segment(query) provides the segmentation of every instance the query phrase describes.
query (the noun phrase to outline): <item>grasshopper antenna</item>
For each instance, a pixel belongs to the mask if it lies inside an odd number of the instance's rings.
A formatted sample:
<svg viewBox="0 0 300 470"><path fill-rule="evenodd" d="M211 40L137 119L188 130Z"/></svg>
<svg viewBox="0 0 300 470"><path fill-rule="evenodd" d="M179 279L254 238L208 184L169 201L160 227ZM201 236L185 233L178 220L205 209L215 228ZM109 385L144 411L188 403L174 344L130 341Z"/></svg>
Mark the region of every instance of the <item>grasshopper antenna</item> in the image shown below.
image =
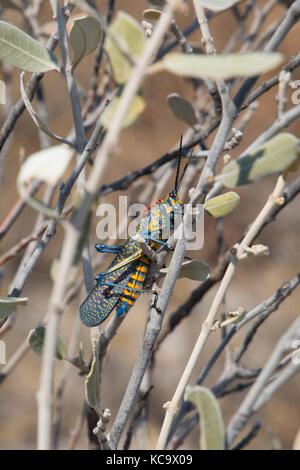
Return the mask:
<svg viewBox="0 0 300 470"><path fill-rule="evenodd" d="M191 157L189 157L187 162L179 179L178 182L176 189L176 193L179 188L184 176L187 169L192 159L192 151L190 156Z"/></svg>
<svg viewBox="0 0 300 470"><path fill-rule="evenodd" d="M179 180L180 166L182 154L182 141L183 137L181 134L180 143L179 152L178 157L177 168L175 180L175 192L177 192L179 185Z"/></svg>

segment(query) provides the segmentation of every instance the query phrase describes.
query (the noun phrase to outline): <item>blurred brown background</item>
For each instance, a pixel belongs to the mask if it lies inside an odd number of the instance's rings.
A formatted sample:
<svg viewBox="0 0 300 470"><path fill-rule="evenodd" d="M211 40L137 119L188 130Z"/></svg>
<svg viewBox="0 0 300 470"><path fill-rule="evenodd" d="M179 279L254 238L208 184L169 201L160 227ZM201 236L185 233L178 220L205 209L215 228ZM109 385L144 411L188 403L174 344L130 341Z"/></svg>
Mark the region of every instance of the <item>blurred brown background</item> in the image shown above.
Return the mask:
<svg viewBox="0 0 300 470"><path fill-rule="evenodd" d="M186 127L172 116L165 97L173 91L192 99L192 86L182 79L168 74L158 74L147 79L143 85L147 108L136 125L123 132L119 147L106 173L105 183L118 179L129 171L148 164L173 147ZM271 256L254 259L241 264L226 298L226 311L235 310L241 305L248 311L273 293L283 282L292 278L300 269L299 199L295 199L262 234L257 242L270 246ZM30 351L0 387L0 449L31 449L36 447L36 421L37 417L36 394L38 390L41 360ZM204 300L164 343L159 352L153 381L155 386L151 393L150 410L152 443L154 444L164 416L162 406L172 395L185 365L216 290L212 289ZM102 382L102 406L111 408L113 418L118 409L142 340L148 302L147 296L141 296L123 323L112 343L106 360ZM61 238L60 228L43 255L26 285L23 294L29 297L28 305L19 309L16 324L5 338L8 360L19 345L45 314L52 285L49 272L52 261L58 254ZM263 421L263 428L248 448L270 450L278 439L284 448L290 448L300 425L300 378L296 375L259 414ZM13 142L9 152L4 182L2 189L0 215L2 220L17 199L16 179L20 166L20 148L28 155L40 149L37 129L25 111L16 126ZM257 368L263 366L278 339L299 312L300 293L296 291L260 329L243 360L250 367ZM256 184L238 189L241 199L239 207L225 219L225 242L226 248L237 241L264 203L274 184L274 177ZM55 72L49 72L43 80L50 127L53 131L66 136L72 124L69 100L64 82ZM83 401L83 379L72 369L64 397L61 448L65 448ZM276 113L275 95L278 91L274 88L260 99L260 105L255 117L245 131L242 143L231 155L236 156L243 150L274 121ZM36 215L32 209L27 208L1 244L1 254L31 231ZM218 15L210 24L217 50L221 52L236 27L236 23L231 14ZM205 218L205 248L193 255L213 266L216 262L216 220ZM167 314L184 301L197 284L191 281L178 280ZM286 62L299 51L299 23L280 47ZM150 5L145 1L122 0L116 2L116 9L122 9L141 21L143 10ZM1 286L1 295L5 296L20 261L20 255L3 265L4 279ZM237 408L246 392L227 396L220 401L226 422ZM62 337L68 339L78 307L77 299L69 307L63 316ZM83 59L77 70L78 81L87 87L92 58ZM210 338L196 372L199 373L219 340L219 332ZM223 355L204 384L213 386L223 368ZM82 326L80 337L88 359L90 346L88 329ZM197 448L198 431L196 429L184 444L183 449ZM193 6L189 3L189 16L181 16L178 21L181 28L189 25L193 19ZM19 14L5 13L4 19L24 29ZM18 69L14 73L14 102L20 98ZM77 448L87 448L86 430L84 426ZM47 22L51 19L48 3L44 1L42 19ZM278 5L274 10L270 22L284 13L284 6ZM295 122L289 130L300 138L299 122ZM62 364L57 363L55 379L59 380ZM244 335L243 330L232 343L238 345ZM197 30L189 40L200 41L200 34ZM300 71L293 73L293 80L300 79ZM98 1L99 9L103 11L105 1ZM96 239L94 230L91 235L92 244Z"/></svg>

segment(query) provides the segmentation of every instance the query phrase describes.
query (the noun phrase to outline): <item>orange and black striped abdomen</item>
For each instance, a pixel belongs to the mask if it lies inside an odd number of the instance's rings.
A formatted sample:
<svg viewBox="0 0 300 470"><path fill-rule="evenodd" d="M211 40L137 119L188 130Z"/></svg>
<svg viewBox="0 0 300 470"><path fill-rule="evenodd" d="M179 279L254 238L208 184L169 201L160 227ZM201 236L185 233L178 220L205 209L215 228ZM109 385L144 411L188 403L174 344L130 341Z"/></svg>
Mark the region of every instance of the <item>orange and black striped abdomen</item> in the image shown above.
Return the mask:
<svg viewBox="0 0 300 470"><path fill-rule="evenodd" d="M146 275L149 267L150 261L147 257L143 255L140 259L136 267L135 266L135 271L131 276L128 283L127 282L126 288L120 298L118 305L118 309L117 314L121 315L122 310L127 311L134 303L140 293L139 291L142 290Z"/></svg>

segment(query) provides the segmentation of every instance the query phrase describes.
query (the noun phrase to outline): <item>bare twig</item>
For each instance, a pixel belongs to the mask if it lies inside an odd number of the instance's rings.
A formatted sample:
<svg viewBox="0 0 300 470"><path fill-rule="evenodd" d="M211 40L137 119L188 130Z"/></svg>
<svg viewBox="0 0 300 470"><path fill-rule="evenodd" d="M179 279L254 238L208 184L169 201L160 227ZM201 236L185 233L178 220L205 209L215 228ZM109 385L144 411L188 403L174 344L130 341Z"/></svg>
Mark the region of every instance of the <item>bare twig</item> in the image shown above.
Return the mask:
<svg viewBox="0 0 300 470"><path fill-rule="evenodd" d="M300 369L300 364L293 363L285 369L283 371L273 383L266 387L266 385L283 355L287 351L292 347L293 340L299 340L300 336L300 315L292 324L288 330L283 334L258 378L250 390L237 411L230 421L227 432L227 438L228 446L230 447L235 439L248 421L249 417L261 407L275 392L280 385L284 383L294 374Z"/></svg>

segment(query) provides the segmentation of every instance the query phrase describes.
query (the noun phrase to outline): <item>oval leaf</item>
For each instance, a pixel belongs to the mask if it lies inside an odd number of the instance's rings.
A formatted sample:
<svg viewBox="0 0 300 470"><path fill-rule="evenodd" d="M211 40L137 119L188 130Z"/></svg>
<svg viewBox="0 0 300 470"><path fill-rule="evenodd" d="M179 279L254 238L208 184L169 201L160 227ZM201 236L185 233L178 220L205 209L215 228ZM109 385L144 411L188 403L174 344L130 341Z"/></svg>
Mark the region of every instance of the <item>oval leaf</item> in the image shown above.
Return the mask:
<svg viewBox="0 0 300 470"><path fill-rule="evenodd" d="M122 127L125 128L131 126L137 120L139 116L144 110L146 105L144 99L139 95L138 95L133 99L126 117L125 118ZM108 129L114 117L114 115L118 107L120 99L117 95L106 108L101 116L100 120L103 126Z"/></svg>
<svg viewBox="0 0 300 470"><path fill-rule="evenodd" d="M148 0L148 2L155 6L157 6L161 7L165 5L165 0Z"/></svg>
<svg viewBox="0 0 300 470"><path fill-rule="evenodd" d="M6 62L27 71L39 73L58 68L57 60L53 53L40 43L16 27L4 21L0 21L0 58Z"/></svg>
<svg viewBox="0 0 300 470"><path fill-rule="evenodd" d="M84 57L88 55L93 52L96 48L100 40L101 36L101 27L100 23L96 19L92 17L86 16L86 17L75 19L70 34L70 39L72 47L74 51L73 66L75 67L80 61Z"/></svg>
<svg viewBox="0 0 300 470"><path fill-rule="evenodd" d="M289 133L281 133L255 149L248 154L243 155L236 160L230 162L224 166L221 176L222 182L226 187L234 187L251 183L259 180L273 174L279 174L285 171L297 159L299 150L299 140L293 135Z"/></svg>
<svg viewBox="0 0 300 470"><path fill-rule="evenodd" d="M30 331L28 339L30 348L37 354L41 357L43 354L44 344L46 332L46 326L38 326L38 327ZM55 355L56 359L61 360L67 355L67 348L60 336L57 336L56 352Z"/></svg>
<svg viewBox="0 0 300 470"><path fill-rule="evenodd" d="M196 281L202 281L206 279L210 271L210 267L205 263L198 260L189 260L182 263L181 269L179 273L178 278L187 278ZM167 273L169 268L161 268L160 271L161 273L165 274Z"/></svg>
<svg viewBox="0 0 300 470"><path fill-rule="evenodd" d="M21 167L18 177L18 184L23 185L33 179L41 180L46 182L50 185L55 185L63 175L71 159L73 152L71 148L63 144L60 145L49 147L33 154L27 158Z"/></svg>
<svg viewBox="0 0 300 470"><path fill-rule="evenodd" d="M173 93L168 95L167 99L170 107L174 115L180 120L184 122L190 126L194 126L197 122L195 111L192 105L188 100L177 93Z"/></svg>
<svg viewBox="0 0 300 470"><path fill-rule="evenodd" d="M145 39L143 30L138 22L129 15L119 10L116 17L109 28L104 47L109 57L110 62L114 78L118 84L122 84L126 83L131 74L132 66L130 62L122 50L132 58L141 56L145 46Z"/></svg>
<svg viewBox="0 0 300 470"><path fill-rule="evenodd" d="M100 395L100 391L99 386L100 382L99 369L100 371L99 362L99 357L97 344L93 343L92 348L93 359L90 371L85 381L85 392L86 400L90 407L94 408L97 411L99 411Z"/></svg>
<svg viewBox="0 0 300 470"><path fill-rule="evenodd" d="M10 315L15 311L18 304L24 305L28 302L28 298L8 297L0 297L0 318L4 318Z"/></svg>
<svg viewBox="0 0 300 470"><path fill-rule="evenodd" d="M215 11L221 11L231 7L241 1L242 0L196 0L197 3L201 6L208 9Z"/></svg>
<svg viewBox="0 0 300 470"><path fill-rule="evenodd" d="M237 54L209 55L174 53L167 54L162 61L162 67L172 73L182 76L198 78L210 78L214 80L227 79L238 77L244 77L255 76L268 71L278 66L283 59L282 54L276 53L269 53L249 52L251 53Z"/></svg>
<svg viewBox="0 0 300 470"><path fill-rule="evenodd" d="M207 214L217 218L226 216L228 214L237 207L238 203L239 205L240 198L238 194L234 192L227 192L227 193L217 196L209 200L204 203L204 209Z"/></svg>
<svg viewBox="0 0 300 470"><path fill-rule="evenodd" d="M160 17L162 13L160 10L152 9L145 9L143 13L144 18L149 21L157 21Z"/></svg>
<svg viewBox="0 0 300 470"><path fill-rule="evenodd" d="M195 386L188 389L185 395L185 400L192 402L197 409L200 416L200 450L224 450L225 446L225 436L224 425L221 411L217 400L212 392L207 388L199 386Z"/></svg>
<svg viewBox="0 0 300 470"><path fill-rule="evenodd" d="M19 193L27 203L37 210L51 217L55 216L54 211L35 199L28 195L27 190L27 184L30 180L34 179L42 181L52 186L58 183L62 177L72 157L73 151L71 148L63 144L61 145L53 146L42 150L33 154L27 158L21 167L17 180L17 185Z"/></svg>

